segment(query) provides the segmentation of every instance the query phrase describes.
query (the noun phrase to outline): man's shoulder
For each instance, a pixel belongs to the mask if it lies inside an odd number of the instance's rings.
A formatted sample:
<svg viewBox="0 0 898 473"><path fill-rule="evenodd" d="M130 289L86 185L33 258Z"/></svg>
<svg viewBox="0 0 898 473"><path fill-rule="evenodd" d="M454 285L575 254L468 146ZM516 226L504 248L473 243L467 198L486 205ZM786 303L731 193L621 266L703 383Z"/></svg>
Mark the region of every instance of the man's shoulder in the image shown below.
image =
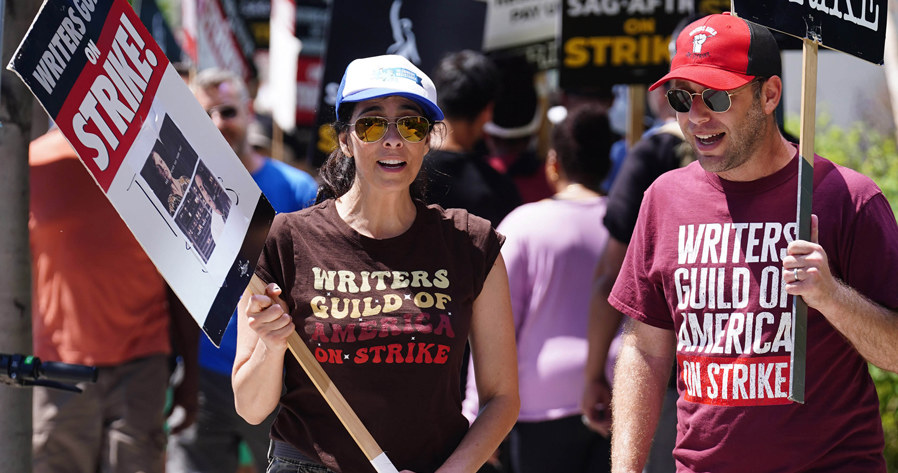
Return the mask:
<svg viewBox="0 0 898 473"><path fill-rule="evenodd" d="M691 185L696 180L705 178L705 172L697 161L693 161L683 166L671 169L661 174L654 182L652 187L658 186L679 187L686 185Z"/></svg>
<svg viewBox="0 0 898 473"><path fill-rule="evenodd" d="M305 182L310 182L314 183L314 178L308 173L303 170L279 160L267 157L265 163L265 167L269 168L270 172L278 174L292 181Z"/></svg>
<svg viewBox="0 0 898 473"><path fill-rule="evenodd" d="M253 178L279 212L293 211L307 206L314 201L318 189L318 185L314 178L304 171L278 160L267 158L265 165L257 172L253 174Z"/></svg>
<svg viewBox="0 0 898 473"><path fill-rule="evenodd" d="M843 193L845 197L857 201L865 201L882 192L878 185L868 176L858 171L836 163L818 155L815 155L814 166L815 194L821 193L829 195Z"/></svg>

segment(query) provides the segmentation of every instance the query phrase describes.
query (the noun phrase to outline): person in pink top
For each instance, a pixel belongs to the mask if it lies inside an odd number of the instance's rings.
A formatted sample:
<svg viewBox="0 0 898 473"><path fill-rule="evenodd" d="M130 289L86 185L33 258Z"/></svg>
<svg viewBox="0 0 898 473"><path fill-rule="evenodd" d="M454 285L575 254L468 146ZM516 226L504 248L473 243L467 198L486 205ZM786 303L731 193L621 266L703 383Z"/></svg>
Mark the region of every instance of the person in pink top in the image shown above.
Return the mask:
<svg viewBox="0 0 898 473"><path fill-rule="evenodd" d="M511 471L520 473L556 471L594 473L609 470L609 440L586 427L581 419L580 401L584 387L584 373L588 352L587 334L592 277L599 257L608 239L608 232L602 222L606 209L606 198L598 193L599 186L611 167L609 151L615 139L605 109L594 105L584 105L571 111L553 130L551 147L546 160L546 175L555 191L551 198L523 205L512 211L497 228L507 239L501 253L507 263L517 346L521 411L508 439L508 449ZM477 396L473 373L468 373L468 389L464 403L466 415L473 419L477 412Z"/></svg>
<svg viewBox="0 0 898 473"><path fill-rule="evenodd" d="M753 472L840 471L886 472L877 392L868 371L868 362L890 371L898 370L898 279L887 269L898 263L898 224L886 198L870 178L814 156L811 239L797 239L796 198L801 160L796 146L783 137L773 116L783 92L780 53L772 34L765 28L727 14L706 16L684 28L678 37L670 72L650 88L669 82L668 98L687 142L695 148L697 161L662 175L647 189L625 260L608 301L628 317L613 384L612 462L614 472L642 471L673 362L677 369L677 439L673 454L678 472ZM789 401L793 296L801 296L808 305L805 404Z"/></svg>

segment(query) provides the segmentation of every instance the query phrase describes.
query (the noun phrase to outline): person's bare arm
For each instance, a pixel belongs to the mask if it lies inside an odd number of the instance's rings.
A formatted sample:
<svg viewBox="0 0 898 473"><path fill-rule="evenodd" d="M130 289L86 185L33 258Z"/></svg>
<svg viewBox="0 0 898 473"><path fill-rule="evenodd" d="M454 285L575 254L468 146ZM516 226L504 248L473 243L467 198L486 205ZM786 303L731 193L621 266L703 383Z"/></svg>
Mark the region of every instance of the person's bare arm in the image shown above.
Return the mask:
<svg viewBox="0 0 898 473"><path fill-rule="evenodd" d="M588 338L589 348L585 371L585 384L581 404L581 408L590 428L607 437L610 433L611 418L610 411L611 392L605 370L609 348L618 330L623 315L608 303L608 299L623 262L628 246L610 236L597 265L592 291L588 327Z"/></svg>
<svg viewBox="0 0 898 473"><path fill-rule="evenodd" d="M239 415L251 424L259 424L276 408L282 392L283 381L284 358L287 348L287 338L295 329L292 319L273 299L282 291L273 283L267 286L265 295L252 295L248 290L241 299L238 308L238 334L235 360L232 375L232 383L235 399L235 406Z"/></svg>
<svg viewBox="0 0 898 473"><path fill-rule="evenodd" d="M870 300L831 274L826 253L818 243L818 218L813 214L811 241L797 240L790 243L787 250L788 255L783 260L785 289L788 294L801 296L807 305L819 311L841 333L847 338L864 358L878 367L898 373L898 318L898 312L882 306Z"/></svg>
<svg viewBox="0 0 898 473"><path fill-rule="evenodd" d="M612 461L612 471L616 473L639 473L643 470L656 428L675 355L676 340L673 332L628 319L626 323L622 346L615 368L616 374L613 387Z"/></svg>
<svg viewBox="0 0 898 473"><path fill-rule="evenodd" d="M508 433L517 419L520 407L517 371L516 350L507 275L504 261L500 255L492 267L480 294L474 302L470 341L477 389L482 408L476 419L454 452L440 468L438 473L475 471L487 461Z"/></svg>

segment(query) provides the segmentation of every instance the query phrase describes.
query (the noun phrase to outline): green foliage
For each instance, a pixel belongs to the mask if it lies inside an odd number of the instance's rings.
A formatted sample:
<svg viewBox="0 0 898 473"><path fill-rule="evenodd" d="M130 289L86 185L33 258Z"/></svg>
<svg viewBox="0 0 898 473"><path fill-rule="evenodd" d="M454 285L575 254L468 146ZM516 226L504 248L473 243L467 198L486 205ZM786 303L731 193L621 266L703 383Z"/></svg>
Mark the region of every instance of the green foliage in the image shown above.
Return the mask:
<svg viewBox="0 0 898 473"><path fill-rule="evenodd" d="M815 142L815 152L837 163L854 169L872 178L883 191L893 210L898 209L898 152L894 136L888 136L871 129L861 122L856 123L846 129L833 125L829 116L821 115L817 119ZM880 409L885 438L885 449L884 453L890 472L898 472L898 374L885 371L870 365L870 373L875 382L880 402ZM785 128L797 136L799 127L797 118L786 119Z"/></svg>
<svg viewBox="0 0 898 473"><path fill-rule="evenodd" d="M888 467L889 472L898 471L898 374L882 370L870 364L870 372L875 382L880 403L880 411L885 437L885 449L884 453Z"/></svg>
<svg viewBox="0 0 898 473"><path fill-rule="evenodd" d="M868 127L863 122L858 122L846 129L833 124L831 118L825 114L821 114L817 120L814 152L834 162L858 171L872 178L883 191L894 212L898 205L898 150L894 136L888 136ZM793 117L786 120L785 128L798 137L798 119Z"/></svg>
<svg viewBox="0 0 898 473"><path fill-rule="evenodd" d="M166 21L170 25L176 25L180 24L180 10L181 0L156 0L157 5Z"/></svg>

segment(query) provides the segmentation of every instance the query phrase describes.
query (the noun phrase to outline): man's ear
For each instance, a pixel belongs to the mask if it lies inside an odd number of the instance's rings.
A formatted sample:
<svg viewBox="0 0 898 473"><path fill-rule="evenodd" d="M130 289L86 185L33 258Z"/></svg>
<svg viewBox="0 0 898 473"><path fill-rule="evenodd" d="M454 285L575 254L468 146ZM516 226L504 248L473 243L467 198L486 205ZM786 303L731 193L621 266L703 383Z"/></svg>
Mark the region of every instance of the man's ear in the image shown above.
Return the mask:
<svg viewBox="0 0 898 473"><path fill-rule="evenodd" d="M782 79L778 76L773 76L764 81L761 87L761 101L763 109L766 114L773 114L782 98L783 86Z"/></svg>
<svg viewBox="0 0 898 473"><path fill-rule="evenodd" d="M483 125L493 120L494 110L495 103L491 101L478 115L476 119L476 125L482 128L482 124Z"/></svg>

